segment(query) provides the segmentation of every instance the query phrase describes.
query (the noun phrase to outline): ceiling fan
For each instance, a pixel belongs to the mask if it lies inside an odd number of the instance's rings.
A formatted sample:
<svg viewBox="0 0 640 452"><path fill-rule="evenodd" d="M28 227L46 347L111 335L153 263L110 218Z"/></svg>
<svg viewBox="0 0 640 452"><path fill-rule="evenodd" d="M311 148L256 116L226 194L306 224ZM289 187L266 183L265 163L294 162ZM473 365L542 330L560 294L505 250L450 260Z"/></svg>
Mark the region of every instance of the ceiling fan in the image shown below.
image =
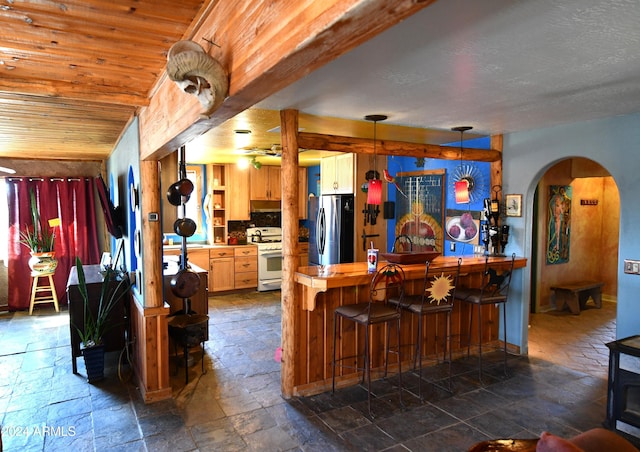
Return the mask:
<svg viewBox="0 0 640 452"><path fill-rule="evenodd" d="M246 147L238 150L237 153L247 155L259 156L278 157L282 157L282 146L279 144L273 144L270 148L250 147ZM310 149L299 148L299 153L305 152Z"/></svg>

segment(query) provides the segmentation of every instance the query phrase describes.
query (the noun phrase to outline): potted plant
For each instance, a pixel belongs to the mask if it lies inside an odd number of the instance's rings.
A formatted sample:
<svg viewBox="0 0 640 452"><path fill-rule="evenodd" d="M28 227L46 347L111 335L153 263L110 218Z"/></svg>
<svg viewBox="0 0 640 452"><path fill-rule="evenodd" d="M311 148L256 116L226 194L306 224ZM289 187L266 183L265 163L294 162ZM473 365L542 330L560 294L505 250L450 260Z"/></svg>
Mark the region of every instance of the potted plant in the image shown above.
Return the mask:
<svg viewBox="0 0 640 452"><path fill-rule="evenodd" d="M81 350L84 358L89 383L104 379L104 336L109 330L118 325L108 317L116 306L129 291L131 284L127 274L120 275L109 266L103 274L99 300L97 300L97 308L93 308L89 298L85 276L81 260L76 256L76 266L78 277L78 288L83 301L83 324L82 328L75 326L82 344Z"/></svg>
<svg viewBox="0 0 640 452"><path fill-rule="evenodd" d="M29 249L32 257L29 260L29 265L32 271L40 273L53 273L57 266L54 248L55 241L54 226L59 225L59 219L55 219L49 220L47 227L44 227L38 209L34 191L30 190L30 207L33 226L21 231L19 242Z"/></svg>

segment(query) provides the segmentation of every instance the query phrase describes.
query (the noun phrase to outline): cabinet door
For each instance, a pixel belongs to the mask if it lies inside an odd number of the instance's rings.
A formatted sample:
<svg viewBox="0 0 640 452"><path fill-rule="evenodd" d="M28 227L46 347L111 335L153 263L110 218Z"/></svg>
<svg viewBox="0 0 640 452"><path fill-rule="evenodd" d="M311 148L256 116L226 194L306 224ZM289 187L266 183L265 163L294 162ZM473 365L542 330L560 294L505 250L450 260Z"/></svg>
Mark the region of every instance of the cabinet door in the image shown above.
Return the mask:
<svg viewBox="0 0 640 452"><path fill-rule="evenodd" d="M226 194L227 192L227 208L228 220L250 220L250 171L238 169L236 165L228 165L228 180Z"/></svg>
<svg viewBox="0 0 640 452"><path fill-rule="evenodd" d="M299 259L298 266L303 267L305 267L309 265L308 261L309 259L309 244L307 243L299 243L298 245Z"/></svg>
<svg viewBox="0 0 640 452"><path fill-rule="evenodd" d="M234 280L235 276L234 265L234 260L233 256L228 258L219 258L210 260L209 285L209 292L216 292L234 289Z"/></svg>
<svg viewBox="0 0 640 452"><path fill-rule="evenodd" d="M320 160L321 193L318 195L331 194L335 193L335 189L337 188L336 182L336 178L335 157L325 157Z"/></svg>
<svg viewBox="0 0 640 452"><path fill-rule="evenodd" d="M263 166L260 170L250 167L250 200L269 200L268 193L269 195L269 167Z"/></svg>
<svg viewBox="0 0 640 452"><path fill-rule="evenodd" d="M350 153L348 154L341 154L335 157L335 175L337 188L336 193L345 194L354 193L354 155Z"/></svg>
<svg viewBox="0 0 640 452"><path fill-rule="evenodd" d="M270 200L281 200L281 167L270 166L272 167L268 167L269 171L269 191L268 195Z"/></svg>

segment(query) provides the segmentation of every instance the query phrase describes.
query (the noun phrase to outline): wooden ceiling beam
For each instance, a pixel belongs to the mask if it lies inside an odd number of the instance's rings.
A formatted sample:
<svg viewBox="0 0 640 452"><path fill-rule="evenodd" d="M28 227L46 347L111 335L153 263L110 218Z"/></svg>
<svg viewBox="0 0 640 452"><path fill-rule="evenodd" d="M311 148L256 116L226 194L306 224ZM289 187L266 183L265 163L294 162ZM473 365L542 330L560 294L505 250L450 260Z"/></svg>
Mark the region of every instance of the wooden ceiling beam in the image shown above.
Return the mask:
<svg viewBox="0 0 640 452"><path fill-rule="evenodd" d="M376 140L375 154L409 157L442 159L447 160L457 160L491 162L500 161L502 157L501 152L494 150L489 150L469 148L462 148L462 157L460 147L405 142L385 140ZM363 154L374 154L373 139L338 136L304 132L298 132L298 144L301 149L307 149L333 151Z"/></svg>
<svg viewBox="0 0 640 452"><path fill-rule="evenodd" d="M232 0L220 0L210 10L192 36L185 37L203 45L206 38L221 46L211 48L210 53L226 67L230 75L230 94L221 107L209 117L202 117L200 105L195 97L182 93L175 84L166 77L161 78L148 107L142 109L140 115L141 159L160 159L179 147L331 61L434 2L435 0L402 0L391 2L384 0L282 0L278 2L239 2Z"/></svg>

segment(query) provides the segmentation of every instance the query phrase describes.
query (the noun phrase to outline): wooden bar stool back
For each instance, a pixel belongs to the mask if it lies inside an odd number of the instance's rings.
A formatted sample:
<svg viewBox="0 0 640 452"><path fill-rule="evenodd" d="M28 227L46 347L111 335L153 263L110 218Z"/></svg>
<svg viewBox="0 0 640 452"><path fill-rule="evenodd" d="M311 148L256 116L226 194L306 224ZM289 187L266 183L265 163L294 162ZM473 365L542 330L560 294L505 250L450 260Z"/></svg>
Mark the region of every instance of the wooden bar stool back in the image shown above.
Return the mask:
<svg viewBox="0 0 640 452"><path fill-rule="evenodd" d="M59 312L58 300L53 278L54 273L48 273L32 272L31 275L33 279L30 302L29 315L32 315L34 304L53 303L56 311ZM44 284L40 284L40 278L44 278Z"/></svg>

